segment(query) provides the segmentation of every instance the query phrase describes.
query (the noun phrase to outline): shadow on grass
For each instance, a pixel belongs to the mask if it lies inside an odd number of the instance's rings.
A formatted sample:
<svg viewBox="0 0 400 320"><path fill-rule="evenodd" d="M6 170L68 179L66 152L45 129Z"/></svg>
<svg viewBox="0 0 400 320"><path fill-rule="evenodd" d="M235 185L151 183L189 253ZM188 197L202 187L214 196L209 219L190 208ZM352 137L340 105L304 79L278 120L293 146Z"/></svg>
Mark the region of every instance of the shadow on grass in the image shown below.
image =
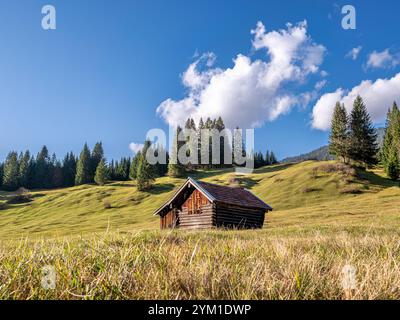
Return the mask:
<svg viewBox="0 0 400 320"><path fill-rule="evenodd" d="M262 173L268 173L280 171L284 170L298 163L287 163L285 164L281 164L270 166L261 167L261 168L253 170L255 171L253 172L257 174Z"/></svg>
<svg viewBox="0 0 400 320"><path fill-rule="evenodd" d="M380 176L375 173L370 171L366 171L362 169L356 169L357 171L357 176L360 180L360 183L366 185L370 185L379 187L383 188L398 187L400 186L400 182L398 181L394 181L384 177Z"/></svg>
<svg viewBox="0 0 400 320"><path fill-rule="evenodd" d="M160 194L172 191L176 186L174 184L170 183L161 183L163 184L158 184L154 185L151 189L147 191L147 193L155 195L158 194Z"/></svg>

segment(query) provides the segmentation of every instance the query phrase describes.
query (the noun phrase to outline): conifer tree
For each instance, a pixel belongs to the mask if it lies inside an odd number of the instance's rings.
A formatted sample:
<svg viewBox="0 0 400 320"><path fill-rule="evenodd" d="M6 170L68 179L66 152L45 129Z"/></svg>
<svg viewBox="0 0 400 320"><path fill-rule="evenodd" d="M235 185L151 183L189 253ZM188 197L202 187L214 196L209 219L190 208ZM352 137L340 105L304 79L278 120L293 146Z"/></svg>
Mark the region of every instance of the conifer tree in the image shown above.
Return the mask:
<svg viewBox="0 0 400 320"><path fill-rule="evenodd" d="M90 181L93 182L94 180L94 178L96 170L101 160L103 160L104 156L104 152L102 144L102 142L97 142L95 145L91 154L91 162Z"/></svg>
<svg viewBox="0 0 400 320"><path fill-rule="evenodd" d="M104 159L102 159L98 165L97 167L95 176L94 180L96 184L102 186L106 183L107 179L107 172L106 165Z"/></svg>
<svg viewBox="0 0 400 320"><path fill-rule="evenodd" d="M43 146L41 150L37 155L34 167L34 179L33 184L34 188L49 188L51 185L50 161L49 153L47 147Z"/></svg>
<svg viewBox="0 0 400 320"><path fill-rule="evenodd" d="M380 152L380 159L386 173L391 179L396 180L399 178L400 172L400 112L398 108L396 103L394 103L392 108L393 109L389 110L386 123L385 134L382 148Z"/></svg>
<svg viewBox="0 0 400 320"><path fill-rule="evenodd" d="M266 152L265 159L265 164L267 165L271 165L270 157L270 153L268 149Z"/></svg>
<svg viewBox="0 0 400 320"><path fill-rule="evenodd" d="M61 162L57 160L55 160L55 161L52 165L52 179L51 183L52 187L56 188L60 188L64 186L64 183L63 170Z"/></svg>
<svg viewBox="0 0 400 320"><path fill-rule="evenodd" d="M91 158L91 154L89 149L86 143L85 144L82 151L81 151L79 159L77 165L76 175L75 180L75 184L78 185L86 184L91 182L91 164L92 166Z"/></svg>
<svg viewBox="0 0 400 320"><path fill-rule="evenodd" d="M279 163L278 162L278 161L273 151L271 151L270 156L270 163L271 165Z"/></svg>
<svg viewBox="0 0 400 320"><path fill-rule="evenodd" d="M367 166L376 163L377 147L376 141L377 137L376 131L373 126L365 105L361 97L357 96L354 103L350 118L350 131L349 140L350 144L349 155L351 159L359 163L363 163Z"/></svg>
<svg viewBox="0 0 400 320"><path fill-rule="evenodd" d="M337 101L334 111L331 124L331 132L329 140L329 150L331 154L342 160L346 163L348 159L349 145L348 119L347 113L344 105Z"/></svg>
<svg viewBox="0 0 400 320"><path fill-rule="evenodd" d="M199 123L197 129L198 148L198 159L199 167L203 167L202 158L202 130L206 129L205 128L205 125L203 120L204 119L200 118Z"/></svg>
<svg viewBox="0 0 400 320"><path fill-rule="evenodd" d="M137 177L137 172L140 156L141 158L141 151L138 151L134 157L133 156L132 162L130 167L130 171L129 176L131 180L135 180Z"/></svg>
<svg viewBox="0 0 400 320"><path fill-rule="evenodd" d="M9 191L15 191L19 186L18 180L19 177L18 158L17 152L12 151L8 155L5 162L4 166L3 183L3 189Z"/></svg>
<svg viewBox="0 0 400 320"><path fill-rule="evenodd" d="M151 188L154 182L155 178L155 173L154 166L150 165L146 157L147 151L150 147L151 145L150 141L146 141L142 150L142 153L139 159L137 174L137 187L139 191L142 191L147 190Z"/></svg>
<svg viewBox="0 0 400 320"><path fill-rule="evenodd" d="M75 185L76 169L77 160L73 152L70 152L64 157L62 166L63 184L66 187L70 187Z"/></svg>
<svg viewBox="0 0 400 320"><path fill-rule="evenodd" d="M29 188L30 186L30 162L31 158L30 153L31 152L27 151L22 155L20 156L19 165L19 176L18 174L19 185L25 188Z"/></svg>
<svg viewBox="0 0 400 320"><path fill-rule="evenodd" d="M176 132L175 138L173 142L173 147L172 145L171 152L170 161L168 165L168 175L172 177L181 177L185 175L185 170L186 172L184 165L181 164L178 158L178 152L181 145L181 143L178 139L179 135L182 130L178 125Z"/></svg>

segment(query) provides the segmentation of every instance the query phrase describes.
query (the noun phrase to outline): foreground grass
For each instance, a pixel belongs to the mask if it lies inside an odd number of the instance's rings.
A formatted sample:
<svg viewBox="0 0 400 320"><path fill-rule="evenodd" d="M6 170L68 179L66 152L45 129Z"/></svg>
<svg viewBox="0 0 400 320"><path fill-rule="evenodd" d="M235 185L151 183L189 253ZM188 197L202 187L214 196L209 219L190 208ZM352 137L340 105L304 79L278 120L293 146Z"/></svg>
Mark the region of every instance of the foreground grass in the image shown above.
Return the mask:
<svg viewBox="0 0 400 320"><path fill-rule="evenodd" d="M60 239L56 240L3 242L0 249L0 299L345 299L400 299L400 251L399 234L395 232L372 232L362 235L356 233L342 232L333 233L320 230L309 232L295 232L288 235L261 230L257 231L241 231L175 232L170 233L152 232L141 232L135 235L106 234L86 239ZM342 270L345 265L356 267L356 289L346 294L342 287ZM45 290L41 285L43 267L47 265L54 267L56 274L56 289Z"/></svg>

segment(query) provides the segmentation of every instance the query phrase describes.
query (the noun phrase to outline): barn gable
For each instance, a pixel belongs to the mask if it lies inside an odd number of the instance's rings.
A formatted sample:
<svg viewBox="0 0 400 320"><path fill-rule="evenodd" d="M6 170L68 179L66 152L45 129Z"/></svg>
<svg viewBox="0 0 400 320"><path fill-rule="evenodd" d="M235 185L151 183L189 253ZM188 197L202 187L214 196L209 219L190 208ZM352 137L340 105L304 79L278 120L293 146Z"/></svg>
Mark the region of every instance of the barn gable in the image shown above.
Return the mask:
<svg viewBox="0 0 400 320"><path fill-rule="evenodd" d="M189 177L185 183L177 190L170 200L169 200L153 214L160 216L160 225L161 229L178 227L183 228L206 228L215 226L230 227L255 228L262 227L264 219L265 212L273 210L271 207L248 190L243 188L223 186L194 180Z"/></svg>

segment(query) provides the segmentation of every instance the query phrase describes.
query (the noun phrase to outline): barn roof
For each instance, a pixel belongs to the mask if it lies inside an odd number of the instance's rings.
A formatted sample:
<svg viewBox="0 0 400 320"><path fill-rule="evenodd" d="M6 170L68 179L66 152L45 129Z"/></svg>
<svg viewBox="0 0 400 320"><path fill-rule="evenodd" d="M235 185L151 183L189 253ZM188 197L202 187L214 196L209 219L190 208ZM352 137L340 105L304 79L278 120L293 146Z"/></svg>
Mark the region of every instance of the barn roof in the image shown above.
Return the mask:
<svg viewBox="0 0 400 320"><path fill-rule="evenodd" d="M224 186L198 181L190 177L189 177L185 183L179 188L172 198L156 211L154 214L160 214L165 208L170 206L174 201L187 187L191 185L201 192L209 201L214 202L218 202L240 206L245 207L258 208L268 210L272 210L272 207L267 204L255 195L250 191L244 188L240 187L234 187Z"/></svg>

